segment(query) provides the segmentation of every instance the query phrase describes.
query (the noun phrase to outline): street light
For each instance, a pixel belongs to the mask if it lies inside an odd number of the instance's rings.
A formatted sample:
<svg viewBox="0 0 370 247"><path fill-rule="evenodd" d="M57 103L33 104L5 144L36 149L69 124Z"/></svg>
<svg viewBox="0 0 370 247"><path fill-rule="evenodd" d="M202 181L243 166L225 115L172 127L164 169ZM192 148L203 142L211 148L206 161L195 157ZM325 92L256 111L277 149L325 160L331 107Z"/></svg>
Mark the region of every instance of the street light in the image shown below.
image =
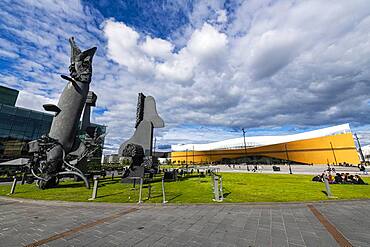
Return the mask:
<svg viewBox="0 0 370 247"><path fill-rule="evenodd" d="M186 168L188 165L188 149L186 149Z"/></svg>
<svg viewBox="0 0 370 247"><path fill-rule="evenodd" d="M289 157L287 148L287 144L285 144L286 159L286 160L288 163L289 169L289 173L292 174L292 171Z"/></svg>
<svg viewBox="0 0 370 247"><path fill-rule="evenodd" d="M194 144L193 146L193 150L192 154L193 158L193 166L195 164L194 157Z"/></svg>
<svg viewBox="0 0 370 247"><path fill-rule="evenodd" d="M354 135L356 139L358 146L358 151L360 155L361 159L361 162L364 163L365 161L364 155L362 149L359 138L358 137L356 132Z"/></svg>
<svg viewBox="0 0 370 247"><path fill-rule="evenodd" d="M245 156L247 168L247 171L250 171L249 166L247 160L247 152L246 145L245 134L246 132L244 128L242 128L243 133L244 145Z"/></svg>

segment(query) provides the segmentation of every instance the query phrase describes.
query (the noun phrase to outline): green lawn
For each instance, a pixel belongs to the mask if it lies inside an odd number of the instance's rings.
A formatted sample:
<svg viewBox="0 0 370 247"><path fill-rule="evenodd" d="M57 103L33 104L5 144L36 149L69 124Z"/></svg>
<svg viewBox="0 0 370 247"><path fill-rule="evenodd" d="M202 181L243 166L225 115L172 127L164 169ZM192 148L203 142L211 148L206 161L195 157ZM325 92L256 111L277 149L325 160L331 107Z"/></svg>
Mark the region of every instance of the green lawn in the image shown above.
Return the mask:
<svg viewBox="0 0 370 247"><path fill-rule="evenodd" d="M327 200L326 195L322 192L326 189L324 183L311 182L312 175L289 175L267 174L224 173L223 172L224 189L225 198L224 202L234 203L243 202L278 202ZM187 178L181 181L165 183L166 195L166 199L171 203L212 203L213 196L212 192L211 177L207 176L202 178L197 177ZM40 190L33 184L17 185L15 194L10 197L39 199L46 200L85 201L91 197L92 189L87 191L82 182L65 181L60 183L59 187L45 190ZM98 198L94 201L99 202L113 202L136 203L138 200L139 189L133 190L131 185L125 184L121 184L119 179L111 180L108 179L99 183ZM370 198L370 186L364 185L342 185L331 185L332 194L340 199L361 199ZM162 199L161 182L159 181L152 183L152 198L147 200L148 190L147 185L144 185L143 195L144 203L160 203ZM10 190L10 185L4 185L0 187L0 195L5 196ZM370 178L363 178L365 182L370 183Z"/></svg>

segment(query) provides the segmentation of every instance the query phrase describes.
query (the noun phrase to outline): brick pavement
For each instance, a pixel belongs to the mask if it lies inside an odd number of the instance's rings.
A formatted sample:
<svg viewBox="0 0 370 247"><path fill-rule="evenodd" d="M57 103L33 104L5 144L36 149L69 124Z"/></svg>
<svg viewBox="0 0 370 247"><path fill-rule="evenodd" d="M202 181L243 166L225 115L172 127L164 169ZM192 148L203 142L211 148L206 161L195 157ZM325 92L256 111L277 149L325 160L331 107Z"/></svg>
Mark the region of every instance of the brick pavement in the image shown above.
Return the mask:
<svg viewBox="0 0 370 247"><path fill-rule="evenodd" d="M89 203L62 203L7 200L0 198L0 246L24 246L38 243L38 241L56 237L42 246L340 246L313 214L306 204L230 204L147 206ZM370 227L370 201L357 201L353 202L317 203L313 204L343 235L354 246L370 246L370 235L368 231ZM134 208L138 210L132 212L126 211ZM71 234L64 236L68 230Z"/></svg>

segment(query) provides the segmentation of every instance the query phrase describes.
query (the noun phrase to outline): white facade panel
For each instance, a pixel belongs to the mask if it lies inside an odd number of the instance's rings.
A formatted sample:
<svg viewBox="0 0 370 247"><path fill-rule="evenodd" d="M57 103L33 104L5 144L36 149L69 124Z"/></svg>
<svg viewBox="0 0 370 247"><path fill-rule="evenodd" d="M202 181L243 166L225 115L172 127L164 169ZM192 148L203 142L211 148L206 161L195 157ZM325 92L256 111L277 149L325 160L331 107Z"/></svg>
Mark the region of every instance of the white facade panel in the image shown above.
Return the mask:
<svg viewBox="0 0 370 247"><path fill-rule="evenodd" d="M253 147L269 145L294 141L301 140L310 139L314 138L339 134L347 133L352 132L348 123L344 124L335 126L312 131L296 134L291 135L275 136L263 136L245 137L246 145L248 147ZM187 151L185 150L203 151L221 149L235 149L244 147L244 140L242 136L241 138L237 138L216 142L204 144L188 144L172 145L171 147L172 151Z"/></svg>

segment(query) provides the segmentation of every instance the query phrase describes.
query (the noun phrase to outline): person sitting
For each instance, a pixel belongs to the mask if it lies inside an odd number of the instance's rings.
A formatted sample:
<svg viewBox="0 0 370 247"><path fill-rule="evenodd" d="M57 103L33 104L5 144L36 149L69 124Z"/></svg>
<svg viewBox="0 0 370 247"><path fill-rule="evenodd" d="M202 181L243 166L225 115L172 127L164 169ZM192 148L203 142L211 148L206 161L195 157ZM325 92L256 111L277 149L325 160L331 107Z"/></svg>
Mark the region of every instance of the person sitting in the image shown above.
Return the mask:
<svg viewBox="0 0 370 247"><path fill-rule="evenodd" d="M329 183L331 184L335 182L334 178L335 177L330 174L332 173L329 173L328 180Z"/></svg>
<svg viewBox="0 0 370 247"><path fill-rule="evenodd" d="M324 182L324 178L326 175L327 174L323 173L319 176L320 178L319 182Z"/></svg>
<svg viewBox="0 0 370 247"><path fill-rule="evenodd" d="M348 178L349 173L348 175L348 173L344 174L344 172L342 176L343 179L343 183L346 184L350 184L350 182Z"/></svg>
<svg viewBox="0 0 370 247"><path fill-rule="evenodd" d="M344 181L343 180L341 174L337 173L336 173L336 175L334 179L335 179L335 183L340 184Z"/></svg>
<svg viewBox="0 0 370 247"><path fill-rule="evenodd" d="M368 184L364 182L362 178L358 175L355 175L353 180L354 184L366 185Z"/></svg>
<svg viewBox="0 0 370 247"><path fill-rule="evenodd" d="M312 181L319 182L321 182L321 178L320 175L316 175L318 176L314 176L312 179Z"/></svg>

